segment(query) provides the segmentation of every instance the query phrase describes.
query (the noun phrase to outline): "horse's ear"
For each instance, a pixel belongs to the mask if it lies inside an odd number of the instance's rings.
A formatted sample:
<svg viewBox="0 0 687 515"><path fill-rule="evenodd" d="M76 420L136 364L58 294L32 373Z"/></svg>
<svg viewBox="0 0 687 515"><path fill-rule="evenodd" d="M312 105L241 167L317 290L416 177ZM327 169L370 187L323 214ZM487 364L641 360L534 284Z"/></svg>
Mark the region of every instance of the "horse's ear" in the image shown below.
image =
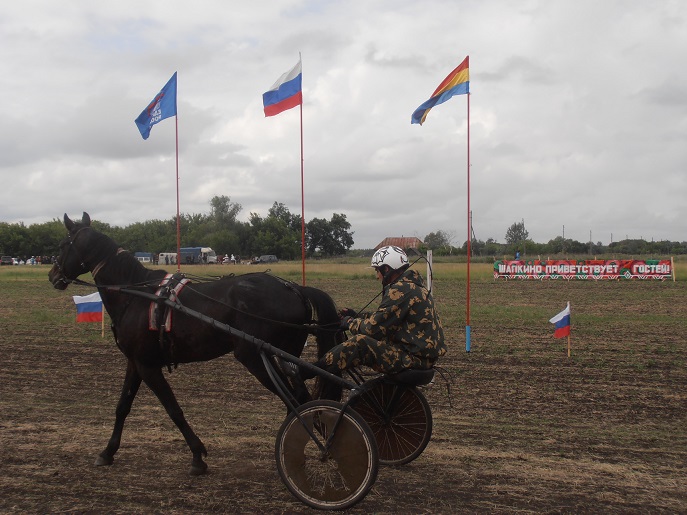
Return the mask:
<svg viewBox="0 0 687 515"><path fill-rule="evenodd" d="M75 224L74 223L68 216L65 212L64 217L64 224L68 231L74 230L73 229Z"/></svg>
<svg viewBox="0 0 687 515"><path fill-rule="evenodd" d="M90 226L91 222L90 217L87 212L83 212L82 219L82 225L86 226Z"/></svg>

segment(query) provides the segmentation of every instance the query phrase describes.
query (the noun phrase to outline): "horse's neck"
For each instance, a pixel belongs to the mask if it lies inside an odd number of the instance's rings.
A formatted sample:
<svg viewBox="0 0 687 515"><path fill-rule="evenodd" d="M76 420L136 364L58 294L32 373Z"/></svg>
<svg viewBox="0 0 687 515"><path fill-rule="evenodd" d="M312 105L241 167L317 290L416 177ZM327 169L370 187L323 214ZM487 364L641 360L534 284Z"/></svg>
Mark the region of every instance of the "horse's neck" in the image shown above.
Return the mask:
<svg viewBox="0 0 687 515"><path fill-rule="evenodd" d="M99 289L106 309L114 323L118 322L125 311L130 302L137 298L129 294L121 293L120 288L107 288L111 287L139 287L147 285L154 288L160 283L166 274L165 270L149 270L137 261L123 264L114 262L109 263L93 278Z"/></svg>
<svg viewBox="0 0 687 515"><path fill-rule="evenodd" d="M104 262L102 267L94 275L94 279L97 285L102 286L112 285L123 286L128 286L139 285L155 281L164 277L164 271L160 270L149 270L129 254L119 250L116 254L112 256Z"/></svg>

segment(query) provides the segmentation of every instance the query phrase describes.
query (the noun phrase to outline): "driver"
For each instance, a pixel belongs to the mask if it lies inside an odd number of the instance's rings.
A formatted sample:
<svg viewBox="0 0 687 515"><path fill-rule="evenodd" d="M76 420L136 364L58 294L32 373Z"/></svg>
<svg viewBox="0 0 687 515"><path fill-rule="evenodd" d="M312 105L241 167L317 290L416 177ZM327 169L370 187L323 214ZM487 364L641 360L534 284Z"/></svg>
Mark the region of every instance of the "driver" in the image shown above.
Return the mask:
<svg viewBox="0 0 687 515"><path fill-rule="evenodd" d="M336 346L314 364L329 372L339 375L344 370L365 365L383 373L397 373L405 369L430 369L447 350L444 340L444 332L431 295L419 273L409 268L408 256L400 247L386 246L377 250L372 257L371 265L382 284L383 296L378 308L374 313L356 314L354 310L344 309L339 312L341 316L340 328L351 332L351 338ZM306 379L316 376L315 372L301 369L301 378Z"/></svg>

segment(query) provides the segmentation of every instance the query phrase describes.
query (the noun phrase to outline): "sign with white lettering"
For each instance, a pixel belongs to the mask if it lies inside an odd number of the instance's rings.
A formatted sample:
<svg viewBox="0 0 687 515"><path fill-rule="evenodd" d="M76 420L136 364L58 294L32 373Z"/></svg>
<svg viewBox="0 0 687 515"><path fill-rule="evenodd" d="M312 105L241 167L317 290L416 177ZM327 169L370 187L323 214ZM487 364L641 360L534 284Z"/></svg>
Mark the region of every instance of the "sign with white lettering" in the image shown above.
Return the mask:
<svg viewBox="0 0 687 515"><path fill-rule="evenodd" d="M533 260L495 261L494 266L494 278L519 279L592 279L596 280L607 279L652 279L663 280L672 278L673 271L671 260Z"/></svg>

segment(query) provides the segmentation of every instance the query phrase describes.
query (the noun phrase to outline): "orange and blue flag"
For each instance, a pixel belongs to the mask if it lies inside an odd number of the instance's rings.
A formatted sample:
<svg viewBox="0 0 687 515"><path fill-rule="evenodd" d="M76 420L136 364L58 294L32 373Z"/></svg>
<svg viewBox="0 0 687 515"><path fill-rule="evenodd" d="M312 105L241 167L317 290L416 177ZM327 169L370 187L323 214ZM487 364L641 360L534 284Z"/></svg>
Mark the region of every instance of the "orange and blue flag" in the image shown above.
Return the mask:
<svg viewBox="0 0 687 515"><path fill-rule="evenodd" d="M554 338L562 338L566 336L570 335L571 329L570 304L568 301L566 308L561 312L550 319L550 323L553 323L555 326Z"/></svg>
<svg viewBox="0 0 687 515"><path fill-rule="evenodd" d="M434 92L430 98L415 110L411 117L411 124L423 124L430 110L435 106L445 102L455 95L469 94L469 56L467 56L462 63L449 74Z"/></svg>
<svg viewBox="0 0 687 515"><path fill-rule="evenodd" d="M101 322L103 319L103 305L99 291L92 294L84 296L72 296L77 310L77 322Z"/></svg>
<svg viewBox="0 0 687 515"><path fill-rule="evenodd" d="M263 96L264 113L266 117L273 116L298 105L302 105L302 70L301 59L291 70L282 75Z"/></svg>

